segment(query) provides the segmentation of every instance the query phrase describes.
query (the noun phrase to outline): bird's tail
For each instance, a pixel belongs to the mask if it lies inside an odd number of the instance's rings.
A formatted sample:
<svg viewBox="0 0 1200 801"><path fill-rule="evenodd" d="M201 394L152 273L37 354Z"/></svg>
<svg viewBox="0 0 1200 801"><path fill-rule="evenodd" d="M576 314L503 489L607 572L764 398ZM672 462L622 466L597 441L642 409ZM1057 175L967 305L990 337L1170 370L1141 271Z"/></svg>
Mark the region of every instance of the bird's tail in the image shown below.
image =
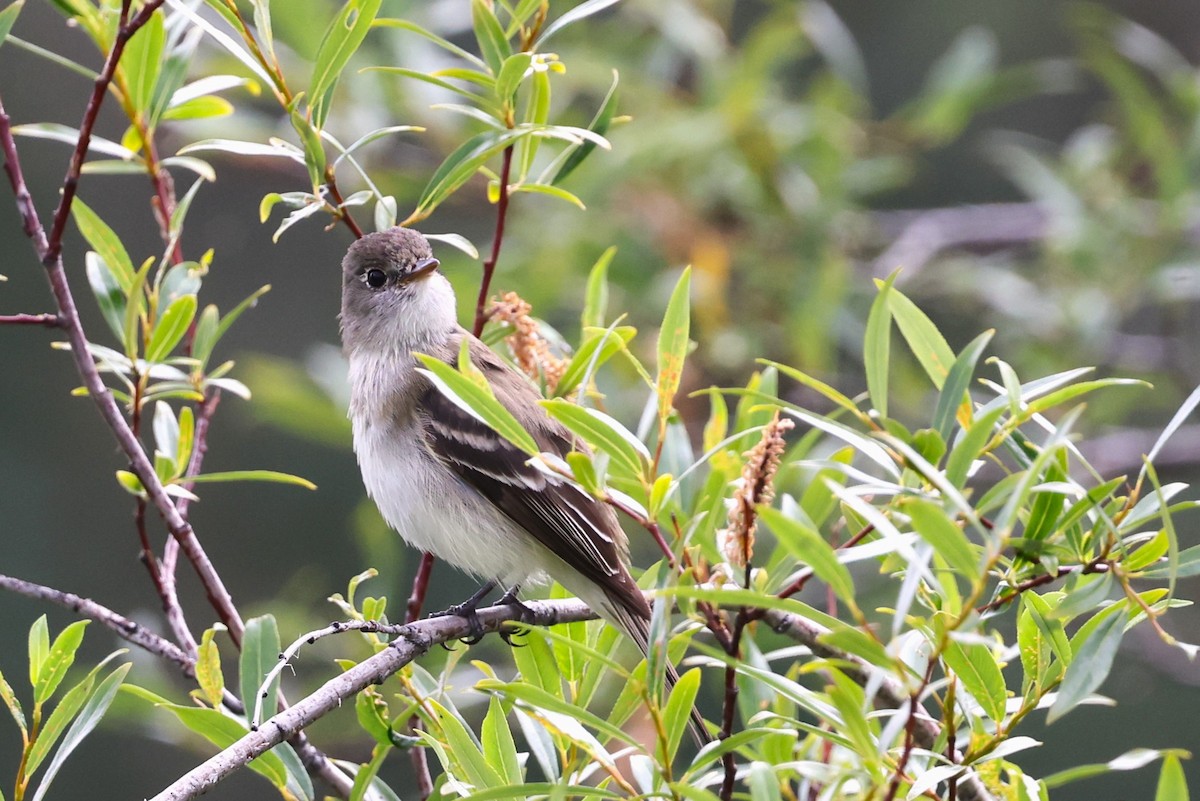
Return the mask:
<svg viewBox="0 0 1200 801"><path fill-rule="evenodd" d="M650 648L649 632L650 622L648 618L634 613L615 600L606 597L604 602L593 608L635 642L644 657L649 658ZM690 712L689 729L698 747L702 748L713 741L708 732L705 721L694 704ZM665 675L668 691L674 688L679 679L679 675L668 659L665 665Z"/></svg>

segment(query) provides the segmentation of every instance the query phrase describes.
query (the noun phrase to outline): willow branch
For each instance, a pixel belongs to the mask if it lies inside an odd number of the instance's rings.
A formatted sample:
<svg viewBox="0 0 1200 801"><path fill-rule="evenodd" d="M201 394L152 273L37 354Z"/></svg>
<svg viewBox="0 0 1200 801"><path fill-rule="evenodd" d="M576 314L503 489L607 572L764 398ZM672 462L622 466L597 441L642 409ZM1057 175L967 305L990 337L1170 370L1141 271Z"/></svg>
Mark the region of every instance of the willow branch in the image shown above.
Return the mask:
<svg viewBox="0 0 1200 801"><path fill-rule="evenodd" d="M129 21L125 23L129 2L123 5L122 20L114 44L95 83L80 126L80 136L63 183L63 194L55 213L51 234L47 236L24 181L8 115L0 100L0 145L5 157L5 170L13 189L23 224L46 271L48 281L58 307L57 315L68 339L71 354L84 385L147 493L147 497L160 513L167 527L195 569L211 604L235 641L240 643L244 630L244 625L222 580L201 546L192 528L166 493L148 457L101 377L88 351L88 343L66 275L61 253L62 236L81 172L83 159L103 99L127 42L161 5L162 0L151 0Z"/></svg>
<svg viewBox="0 0 1200 801"><path fill-rule="evenodd" d="M28 314L0 315L0 325L33 325L54 328L61 327L61 321L57 315L48 313L41 314Z"/></svg>

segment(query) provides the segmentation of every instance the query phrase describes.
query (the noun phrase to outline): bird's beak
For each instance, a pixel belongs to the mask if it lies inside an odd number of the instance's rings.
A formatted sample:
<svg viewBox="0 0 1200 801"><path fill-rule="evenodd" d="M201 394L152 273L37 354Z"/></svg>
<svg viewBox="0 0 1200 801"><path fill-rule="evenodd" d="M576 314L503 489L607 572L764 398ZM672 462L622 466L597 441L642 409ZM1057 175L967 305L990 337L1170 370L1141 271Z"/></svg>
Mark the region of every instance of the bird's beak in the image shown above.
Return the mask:
<svg viewBox="0 0 1200 801"><path fill-rule="evenodd" d="M435 258L429 258L417 263L413 271L410 271L405 278L405 282L421 280L429 276L432 272L438 268L440 262Z"/></svg>

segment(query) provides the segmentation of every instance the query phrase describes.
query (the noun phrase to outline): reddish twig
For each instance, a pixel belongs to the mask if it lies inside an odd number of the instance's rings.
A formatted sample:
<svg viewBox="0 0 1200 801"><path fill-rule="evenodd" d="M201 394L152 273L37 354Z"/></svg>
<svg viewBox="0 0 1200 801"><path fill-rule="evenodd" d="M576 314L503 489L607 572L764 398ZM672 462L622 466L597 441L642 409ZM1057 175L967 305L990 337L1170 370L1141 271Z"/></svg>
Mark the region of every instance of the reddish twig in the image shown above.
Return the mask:
<svg viewBox="0 0 1200 801"><path fill-rule="evenodd" d="M30 314L0 315L0 325L4 324L19 325L36 325L53 328L61 327L62 323L57 315L49 313L42 314Z"/></svg>
<svg viewBox="0 0 1200 801"><path fill-rule="evenodd" d="M492 280L498 260L505 231L509 197L509 181L514 148L510 145L503 152L499 182L500 188L497 206L497 218L490 256L482 265L482 277L476 305L473 332L476 337L480 336L487 318L486 306Z"/></svg>
<svg viewBox="0 0 1200 801"><path fill-rule="evenodd" d="M1000 608L1017 599L1023 593L1031 589L1051 583L1072 573L1079 572L1086 574L1106 572L1110 569L1109 564L1100 557L1081 566L1077 565L1061 567L1053 573L1044 574L1027 580L1016 585L1008 592L985 604L977 607L976 611L980 614Z"/></svg>
<svg viewBox="0 0 1200 801"><path fill-rule="evenodd" d="M905 725L905 740L903 750L889 785L884 801L894 801L901 780L916 743L916 734L918 717L917 713L920 706L920 697L930 682L937 660L931 659L920 686L910 695L908 718Z"/></svg>

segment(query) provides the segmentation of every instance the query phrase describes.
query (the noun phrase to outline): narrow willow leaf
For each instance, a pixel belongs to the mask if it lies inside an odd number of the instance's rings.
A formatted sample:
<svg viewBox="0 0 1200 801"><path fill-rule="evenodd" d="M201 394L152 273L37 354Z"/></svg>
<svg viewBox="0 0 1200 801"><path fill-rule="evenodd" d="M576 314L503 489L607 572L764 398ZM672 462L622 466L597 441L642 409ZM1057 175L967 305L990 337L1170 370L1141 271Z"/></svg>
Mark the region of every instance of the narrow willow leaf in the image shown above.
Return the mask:
<svg viewBox="0 0 1200 801"><path fill-rule="evenodd" d="M46 616L42 614L31 626L28 638L28 651L30 674L30 686L36 685L38 677L49 652L50 646L48 627Z"/></svg>
<svg viewBox="0 0 1200 801"><path fill-rule="evenodd" d="M519 52L506 57L495 79L495 94L498 101L502 104L510 104L521 81L530 67L533 56L527 52Z"/></svg>
<svg viewBox="0 0 1200 801"><path fill-rule="evenodd" d="M84 238L112 273L122 290L128 293L134 282L135 270L132 262L122 242L113 230L88 206L76 198L71 207L73 217Z"/></svg>
<svg viewBox="0 0 1200 801"><path fill-rule="evenodd" d="M486 131L467 140L443 160L426 185L419 200L414 215L427 215L460 186L472 177L487 160L521 137L531 135L529 130L500 132Z"/></svg>
<svg viewBox="0 0 1200 801"><path fill-rule="evenodd" d="M541 688L524 682L505 683L494 679L484 679L476 685L477 689L493 692L498 692L508 697L524 702L534 709L546 710L566 716L593 729L601 735L629 745L634 745L636 741L632 736L607 720L591 712L553 695Z"/></svg>
<svg viewBox="0 0 1200 801"><path fill-rule="evenodd" d="M161 315L154 327L146 352L146 359L153 362L164 360L182 339L190 327L195 316L197 308L197 299L195 295L188 294L174 300Z"/></svg>
<svg viewBox="0 0 1200 801"><path fill-rule="evenodd" d="M153 14L128 42L119 69L125 74L128 90L127 98L136 112L148 118L154 90L162 64L162 57L166 37L162 14Z"/></svg>
<svg viewBox="0 0 1200 801"><path fill-rule="evenodd" d="M888 301L897 273L893 273L886 281L879 284L879 291L872 305L867 319L863 355L868 391L873 407L881 417L887 417L888 409L888 391L890 360L890 349L892 314Z"/></svg>
<svg viewBox="0 0 1200 801"><path fill-rule="evenodd" d="M6 37L13 26L24 4L24 0L15 0L2 11L0 11L0 45L2 45Z"/></svg>
<svg viewBox="0 0 1200 801"><path fill-rule="evenodd" d="M316 485L310 481L301 477L286 473L268 470L238 470L202 474L188 477L189 481L198 483L213 482L260 481L293 485L312 490L316 490Z"/></svg>
<svg viewBox="0 0 1200 801"><path fill-rule="evenodd" d="M690 267L684 270L675 286L667 306L661 326L657 343L658 370L655 383L657 398L657 410L660 430L664 429L673 408L674 399L681 382L684 363L689 343L690 315Z"/></svg>
<svg viewBox="0 0 1200 801"><path fill-rule="evenodd" d="M947 667L958 677L964 687L979 704L990 719L998 723L1004 719L1007 690L1001 669L992 650L984 645L976 643L962 643L951 639L942 655Z"/></svg>
<svg viewBox="0 0 1200 801"><path fill-rule="evenodd" d="M1173 753L1166 755L1160 773L1154 801L1189 801L1189 792L1185 775L1178 756Z"/></svg>
<svg viewBox="0 0 1200 801"><path fill-rule="evenodd" d="M0 700L3 700L14 720L21 731L26 736L28 732L28 728L22 707L11 686L0 672Z"/></svg>
<svg viewBox="0 0 1200 801"><path fill-rule="evenodd" d="M818 578L825 582L843 602L856 610L857 606L853 580L847 568L838 559L832 547L816 532L799 522L784 516L782 512L769 507L761 507L759 511L761 519L771 530L783 546L787 548L801 561L809 565Z"/></svg>
<svg viewBox="0 0 1200 801"><path fill-rule="evenodd" d="M213 637L218 629L210 628L204 632L198 650L195 670L197 682L205 698L215 709L222 703L225 684L220 659L219 649Z"/></svg>
<svg viewBox="0 0 1200 801"><path fill-rule="evenodd" d="M169 404L160 401L155 404L153 419L153 428L155 448L174 462L179 460L180 427L172 409Z"/></svg>
<svg viewBox="0 0 1200 801"><path fill-rule="evenodd" d="M586 210L586 206L579 197L568 191L556 186L538 183L521 183L515 187L515 191L520 192L542 194L562 200L581 210Z"/></svg>
<svg viewBox="0 0 1200 801"><path fill-rule="evenodd" d="M85 272L91 289L105 321L118 339L124 339L124 325L127 297L118 280L101 256L96 251L88 251L85 255Z"/></svg>
<svg viewBox="0 0 1200 801"><path fill-rule="evenodd" d="M382 0L349 0L327 28L318 50L308 91L309 101L313 108L313 124L316 129L322 129L329 110L329 94L350 59L361 45L379 10Z"/></svg>
<svg viewBox="0 0 1200 801"><path fill-rule="evenodd" d="M178 121L200 119L207 119L228 116L234 112L234 106L226 99L216 96L204 96L189 100L164 111L161 119Z"/></svg>
<svg viewBox="0 0 1200 801"><path fill-rule="evenodd" d="M512 785L520 783L523 778L515 742L508 724L502 703L498 697L492 696L489 700L489 707L481 728L481 737L483 752L486 762L496 770L502 784Z"/></svg>
<svg viewBox="0 0 1200 801"><path fill-rule="evenodd" d="M38 769L68 725L79 712L94 688L96 670L92 672L65 692L44 724L29 749L25 763L25 775L31 775Z"/></svg>
<svg viewBox="0 0 1200 801"><path fill-rule="evenodd" d="M827 384L800 371L793 367L783 364L760 358L757 363L772 367L787 376L812 389L846 410L857 416L861 415L861 410L851 399Z"/></svg>
<svg viewBox="0 0 1200 801"><path fill-rule="evenodd" d="M54 640L50 646L41 665L34 683L34 699L36 704L43 704L52 696L73 663L84 634L84 630L90 621L75 621L67 626Z"/></svg>
<svg viewBox="0 0 1200 801"><path fill-rule="evenodd" d="M536 442L511 413L495 397L490 390L477 384L450 365L436 358L423 354L417 354L418 359L426 366L421 372L428 377L438 390L450 400L465 411L491 427L498 433L513 444L530 455L536 455L540 450Z"/></svg>
<svg viewBox="0 0 1200 801"><path fill-rule="evenodd" d="M452 764L445 766L460 775L475 788L484 789L501 785L502 781L496 771L485 758L472 733L456 715L444 706L433 700L427 700L427 704L432 707L437 726Z"/></svg>
<svg viewBox="0 0 1200 801"><path fill-rule="evenodd" d="M666 753L672 755L677 754L684 731L688 725L692 708L700 687L701 672L699 668L694 668L682 674L672 690L663 712L663 723L666 734Z"/></svg>
<svg viewBox="0 0 1200 801"><path fill-rule="evenodd" d="M636 333L636 329L630 326L616 326L606 329L584 329L585 339L575 353L555 388L554 395L558 397L566 397L586 382L590 383L597 370L614 356L625 349Z"/></svg>
<svg viewBox="0 0 1200 801"><path fill-rule="evenodd" d="M942 389L955 358L954 353L928 316L908 298L898 290L893 289L889 294L888 304L901 334L937 389Z"/></svg>
<svg viewBox="0 0 1200 801"><path fill-rule="evenodd" d="M615 4L619 0L586 0L562 15L544 29L534 45L540 50L542 45L550 37L560 30L587 17L595 14Z"/></svg>
<svg viewBox="0 0 1200 801"><path fill-rule="evenodd" d="M225 315L221 317L215 333L215 341L219 341L239 317L247 310L254 307L259 299L271 289L271 285L267 284L261 287L245 299Z"/></svg>
<svg viewBox="0 0 1200 801"><path fill-rule="evenodd" d="M979 565L979 558L963 530L954 521L947 511L929 501L918 499L913 499L904 505L903 509L910 516L915 531L934 547L935 551L944 559L951 569L959 573L969 581L975 578Z"/></svg>
<svg viewBox="0 0 1200 801"><path fill-rule="evenodd" d="M378 27L392 27L416 33L456 56L482 69L486 68L486 64L474 54L437 35L413 22L403 19L379 18L374 21L373 26Z"/></svg>
<svg viewBox="0 0 1200 801"><path fill-rule="evenodd" d="M471 7L473 28L481 53L494 76L501 71L504 60L512 53L511 46L490 2L483 0L472 0Z"/></svg>
<svg viewBox="0 0 1200 801"><path fill-rule="evenodd" d="M539 401L547 412L589 443L618 462L632 475L641 476L650 457L644 446L627 429L622 433L619 429L625 428L612 418L598 411L580 406L562 399Z"/></svg>
<svg viewBox="0 0 1200 801"><path fill-rule="evenodd" d="M963 350L950 368L938 399L931 426L937 430L944 440L949 441L959 409L965 409L969 412L971 406L969 387L979 359L994 334L994 330L989 330L980 335Z"/></svg>
<svg viewBox="0 0 1200 801"><path fill-rule="evenodd" d="M217 710L207 708L166 703L158 705L171 712L190 730L202 736L220 749L226 749L250 732L238 721ZM246 766L268 779L276 788L285 788L288 784L288 772L278 754L273 749L248 762ZM287 747L286 743L276 747L276 749Z"/></svg>
<svg viewBox="0 0 1200 801"><path fill-rule="evenodd" d="M525 637L525 647L513 651L514 660L522 678L525 682L538 687L560 699L563 698L562 677L553 649L544 637L531 633Z"/></svg>
<svg viewBox="0 0 1200 801"><path fill-rule="evenodd" d="M1174 597L1178 575L1179 553L1179 544L1178 537L1168 505L1168 498L1158 478L1157 472L1147 457L1144 463L1143 468L1144 474L1148 476L1154 488L1155 496L1158 501L1163 525L1163 531L1167 537L1168 551L1167 575L1168 581L1168 595Z"/></svg>
<svg viewBox="0 0 1200 801"><path fill-rule="evenodd" d="M1046 599L1034 592L1028 591L1021 594L1021 601L1032 620L1064 667L1070 664L1073 660L1073 652L1071 643L1066 634L1062 621L1053 618L1053 607Z"/></svg>
<svg viewBox="0 0 1200 801"><path fill-rule="evenodd" d="M618 98L619 75L615 69L613 75L613 81L595 116L589 125L587 129L601 136L607 133L615 115ZM574 171L594 150L596 145L592 142L588 141L572 149L550 181L551 184L558 184Z"/></svg>
<svg viewBox="0 0 1200 801"><path fill-rule="evenodd" d="M150 269L154 263L154 258L146 260L136 273L127 294L127 302L123 324L123 333L122 340L126 357L132 361L137 359L144 343L144 329L142 324L146 313L147 299L145 293L145 289Z"/></svg>
<svg viewBox="0 0 1200 801"><path fill-rule="evenodd" d="M951 451L946 463L945 474L951 485L959 489L964 488L972 465L981 455L992 435L1000 418L1006 411L1006 407L997 407L989 412L976 417L967 430L965 435L960 437Z"/></svg>
<svg viewBox="0 0 1200 801"><path fill-rule="evenodd" d="M277 676L265 690L262 685L267 674L278 664L281 647L278 629L275 619L272 615L264 615L246 620L239 665L239 687L248 718L253 711L262 709L263 717L268 717L276 713L279 681Z"/></svg>
<svg viewBox="0 0 1200 801"><path fill-rule="evenodd" d="M1083 637L1077 636L1078 642L1073 642L1074 659L1067 668L1055 699L1048 713L1047 722L1051 724L1070 711L1101 685L1108 676L1121 641L1128 615L1124 610L1105 616L1093 630ZM1079 634L1085 634L1082 628Z"/></svg>
<svg viewBox="0 0 1200 801"><path fill-rule="evenodd" d="M131 666L128 662L116 668L97 686L75 718L48 766L31 801L42 801L52 782L64 762L101 720L109 707Z"/></svg>
<svg viewBox="0 0 1200 801"><path fill-rule="evenodd" d="M584 307L581 319L581 327L604 327L608 301L608 283L607 279L608 269L617 251L616 246L610 246L600 256L590 270L587 282Z"/></svg>

